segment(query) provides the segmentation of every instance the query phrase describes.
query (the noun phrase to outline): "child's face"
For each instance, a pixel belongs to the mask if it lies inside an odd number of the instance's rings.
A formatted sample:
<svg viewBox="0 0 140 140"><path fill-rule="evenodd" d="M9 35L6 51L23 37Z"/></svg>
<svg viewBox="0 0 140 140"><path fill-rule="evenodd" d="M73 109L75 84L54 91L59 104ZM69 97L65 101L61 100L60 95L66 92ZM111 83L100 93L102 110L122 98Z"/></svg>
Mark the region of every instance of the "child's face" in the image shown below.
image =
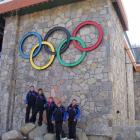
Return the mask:
<svg viewBox="0 0 140 140"><path fill-rule="evenodd" d="M34 87L30 87L30 91L34 91Z"/></svg>
<svg viewBox="0 0 140 140"><path fill-rule="evenodd" d="M61 102L58 102L57 105L59 108L61 106Z"/></svg>
<svg viewBox="0 0 140 140"><path fill-rule="evenodd" d="M38 91L39 95L40 95L44 92L41 90Z"/></svg>
<svg viewBox="0 0 140 140"><path fill-rule="evenodd" d="M51 98L49 98L49 102L53 102L53 99Z"/></svg>
<svg viewBox="0 0 140 140"><path fill-rule="evenodd" d="M76 105L77 103L76 99L75 101L74 99L72 102L72 105Z"/></svg>

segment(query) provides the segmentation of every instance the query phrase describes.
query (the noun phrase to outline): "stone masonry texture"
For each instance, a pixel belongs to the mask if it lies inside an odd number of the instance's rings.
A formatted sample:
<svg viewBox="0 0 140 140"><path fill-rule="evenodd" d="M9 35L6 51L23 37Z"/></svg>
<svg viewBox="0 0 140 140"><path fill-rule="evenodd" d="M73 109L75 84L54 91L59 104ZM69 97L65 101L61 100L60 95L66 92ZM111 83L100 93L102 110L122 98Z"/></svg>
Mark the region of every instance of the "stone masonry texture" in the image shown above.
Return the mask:
<svg viewBox="0 0 140 140"><path fill-rule="evenodd" d="M119 125L126 124L129 119L134 120L134 102L130 99L127 98L129 93L134 99L133 93L128 92L128 89L134 88L132 84L126 80L129 75L127 75L127 70L132 76L133 74L132 64L126 65L126 54L123 46L124 42L123 31L122 27L110 0L86 0L84 1L70 4L21 16L13 16L6 18L6 22L4 36L1 62L0 77L0 134L8 130L20 128L24 124L25 108L24 100L29 86L33 85L37 88L43 88L46 97L53 96L61 98L66 106L69 104L72 98L76 98L81 106L81 117L78 127L83 130L89 135L97 135L112 136L112 129L113 125ZM33 69L29 61L20 57L18 50L18 43L24 34L31 31L35 31L39 33L44 37L48 30L56 26L62 26L67 28L71 32L80 23L87 20L92 20L100 23L104 31L104 36L101 45L95 50L88 53L84 61L78 66L71 68L67 68L59 64L56 58L54 62L48 69L41 71ZM77 35L84 40L88 46L97 40L97 30L92 26L83 27ZM81 53L71 45L69 49L61 56L66 62L70 62L79 58ZM62 40L67 36L62 32L56 32L48 39L56 48ZM36 64L41 65L45 63L48 58L43 48L39 55L34 60ZM32 45L36 44L38 40L34 37L30 37L25 43L25 51L29 52ZM129 78L133 81L133 77Z"/></svg>
<svg viewBox="0 0 140 140"><path fill-rule="evenodd" d="M140 101L139 103L140 97L140 88L139 84L140 80L140 74L138 73L134 73L134 83L135 97L135 118L136 120L140 120Z"/></svg>

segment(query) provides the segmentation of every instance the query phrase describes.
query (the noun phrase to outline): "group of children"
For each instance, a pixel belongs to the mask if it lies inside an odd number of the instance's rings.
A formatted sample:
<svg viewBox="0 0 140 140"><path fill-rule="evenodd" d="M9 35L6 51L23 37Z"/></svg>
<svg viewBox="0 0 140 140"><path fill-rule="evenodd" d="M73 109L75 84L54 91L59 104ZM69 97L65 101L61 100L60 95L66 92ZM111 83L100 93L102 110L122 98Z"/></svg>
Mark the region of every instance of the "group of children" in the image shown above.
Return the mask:
<svg viewBox="0 0 140 140"><path fill-rule="evenodd" d="M80 115L80 110L76 99L73 99L71 103L67 108L67 109L63 106L61 101L60 100L54 101L53 97L49 97L47 101L46 97L45 97L42 88L38 89L38 92L35 91L34 86L31 86L29 91L26 96L26 110L25 123L29 123L30 122L35 123L37 114L39 113L39 117L38 124L40 126L42 125L43 117L43 112L46 111L47 125L48 133L54 133L54 127L55 125L56 139L56 140L60 140L62 138L60 137L65 138L65 136L64 132L62 128L63 124L64 123L68 120L69 138L75 140L76 138L76 128L77 120L79 119ZM32 109L32 114L30 118L30 112Z"/></svg>

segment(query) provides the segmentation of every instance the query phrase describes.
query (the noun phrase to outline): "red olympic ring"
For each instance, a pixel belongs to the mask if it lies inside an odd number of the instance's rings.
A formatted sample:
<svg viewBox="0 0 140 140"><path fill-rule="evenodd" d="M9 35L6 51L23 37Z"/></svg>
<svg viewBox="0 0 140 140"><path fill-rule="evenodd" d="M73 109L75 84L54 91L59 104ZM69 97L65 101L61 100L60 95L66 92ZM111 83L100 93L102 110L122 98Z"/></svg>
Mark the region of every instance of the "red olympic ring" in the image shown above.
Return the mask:
<svg viewBox="0 0 140 140"><path fill-rule="evenodd" d="M102 26L98 23L94 21L86 21L81 23L74 29L74 30L72 34L72 36L74 36L75 37L80 29L86 25L92 25L96 27L98 31L98 38L97 42L93 45L89 47L85 48L83 48L75 41L73 41L74 44L76 48L80 50L81 51L87 51L85 52L91 51L97 48L98 48L102 41L103 37L103 31Z"/></svg>

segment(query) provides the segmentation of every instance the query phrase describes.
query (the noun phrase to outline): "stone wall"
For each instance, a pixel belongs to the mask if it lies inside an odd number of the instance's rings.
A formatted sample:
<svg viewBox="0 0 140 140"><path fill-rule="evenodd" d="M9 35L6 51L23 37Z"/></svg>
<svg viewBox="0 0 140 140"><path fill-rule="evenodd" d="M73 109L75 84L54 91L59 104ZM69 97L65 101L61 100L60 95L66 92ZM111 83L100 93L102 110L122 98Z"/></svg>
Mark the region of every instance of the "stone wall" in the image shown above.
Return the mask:
<svg viewBox="0 0 140 140"><path fill-rule="evenodd" d="M110 78L113 84L112 89L113 87L112 99L113 97L113 119L114 124L118 124L121 125L121 124L126 122L127 116L127 104L126 106L127 101L126 96L127 92L126 91L126 74L125 57L125 53L123 45L124 45L124 39L122 27L120 24L120 22L115 12L110 13L112 14L110 21L110 33L111 38L110 45L110 60L111 64L110 71ZM113 11L112 9L109 10Z"/></svg>
<svg viewBox="0 0 140 140"><path fill-rule="evenodd" d="M128 122L129 120L128 125L134 126L135 124L135 107L134 92L134 75L133 77L134 70L133 66L126 52L125 51L126 60L126 64L125 62L126 66L126 80L127 84L126 82L127 86L126 84L127 88L127 110Z"/></svg>
<svg viewBox="0 0 140 140"><path fill-rule="evenodd" d="M124 44L124 39L125 37L123 32L122 27L118 18L115 11L113 11L111 6L110 6L111 16L109 25L110 35L110 53L109 57L110 63L110 69L109 78L112 82L112 108L112 125L113 123L112 132L112 139L115 140L121 139L124 140L131 139L131 140L135 139L135 115L134 96L134 87L133 82L134 84L133 77L133 67L124 48L125 42Z"/></svg>
<svg viewBox="0 0 140 140"><path fill-rule="evenodd" d="M113 7L110 6L110 11L109 13L111 14L110 19L109 25L110 35L109 33L110 39L110 53L109 57L110 63L110 71L109 75L110 79L112 82L112 88L113 94L112 92L113 112L112 111L113 119L113 125L126 125L129 119L129 122L134 122L134 113L135 115L134 108L134 96L133 77L133 67L124 48L125 43L123 42L125 41L124 38L125 38L123 30L117 15L115 11L112 10Z"/></svg>
<svg viewBox="0 0 140 140"><path fill-rule="evenodd" d="M135 118L136 120L140 120L140 83L139 85L140 81L140 74L137 72L135 72L134 75L134 88L135 102Z"/></svg>
<svg viewBox="0 0 140 140"><path fill-rule="evenodd" d="M4 33L4 37L5 36L3 40L3 46L1 60L0 80L0 127L0 133L5 132L5 130L8 130L10 124L12 124L13 109L14 103L14 98L15 80L15 67L16 61L15 56L17 55L16 52L17 37L18 21L18 17L16 16L17 17L13 17L6 20L6 25Z"/></svg>
<svg viewBox="0 0 140 140"><path fill-rule="evenodd" d="M134 70L134 93L135 99L134 97L135 101L135 119L138 121L136 122L140 124L140 73L139 72L135 72ZM133 46L135 48L140 46Z"/></svg>
<svg viewBox="0 0 140 140"><path fill-rule="evenodd" d="M4 37L2 56L2 65L0 75L0 117L0 133L12 128L19 128L24 122L25 108L24 99L30 85L35 85L36 88L42 87L47 98L49 96L61 97L65 105L68 105L72 98L76 98L78 100L81 107L81 119L78 127L86 131L87 135L104 135L108 136L112 135L112 124L120 124L128 118L127 113L127 107L126 76L125 53L123 46L123 30L116 14L110 0L85 0L85 1L67 5L22 16L10 17L6 19L6 23ZM20 57L18 51L18 42L26 32L32 31L36 31L44 36L48 30L55 26L62 26L68 28L72 32L75 27L81 22L86 20L93 20L99 22L102 26L104 30L104 35L102 43L96 50L88 53L84 61L79 66L72 68L67 68L59 64L60 63L56 59L52 66L45 70L39 71L32 68L28 60L26 60ZM97 40L97 32L95 28L91 26L82 29L78 35L85 41L87 45L92 44ZM63 53L63 59L69 62L78 58L81 53L77 50L72 45L64 55ZM61 33L55 33L49 40L56 46L64 39L65 35ZM44 63L44 59L47 60L47 59L43 49L41 53L35 60L36 63ZM31 46L37 42L36 38L31 38L26 41L26 46ZM121 113L116 114L117 109Z"/></svg>

